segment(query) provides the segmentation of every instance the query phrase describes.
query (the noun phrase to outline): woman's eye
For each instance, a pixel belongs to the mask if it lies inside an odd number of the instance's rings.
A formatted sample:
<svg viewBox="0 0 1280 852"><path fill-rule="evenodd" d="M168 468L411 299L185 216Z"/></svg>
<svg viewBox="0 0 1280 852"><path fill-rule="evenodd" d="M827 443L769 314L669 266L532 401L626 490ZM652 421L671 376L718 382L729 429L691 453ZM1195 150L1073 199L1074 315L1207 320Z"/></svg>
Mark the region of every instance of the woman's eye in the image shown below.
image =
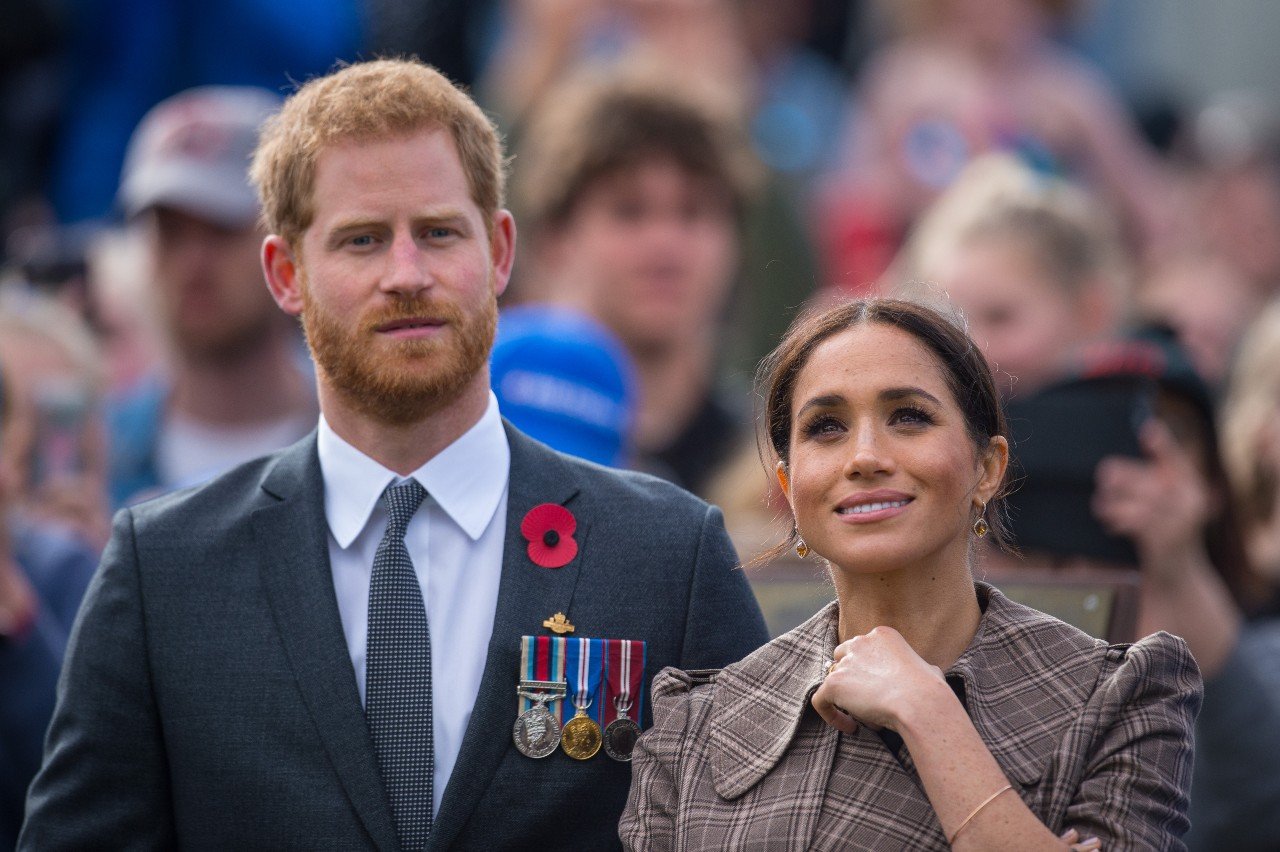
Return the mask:
<svg viewBox="0 0 1280 852"><path fill-rule="evenodd" d="M825 435L836 434L842 430L843 426L839 420L834 417L828 416L820 416L806 423L803 432L806 437L820 437Z"/></svg>
<svg viewBox="0 0 1280 852"><path fill-rule="evenodd" d="M922 409L914 407L905 407L895 410L891 417L890 422L895 424L912 425L920 425L931 424L934 422L932 417Z"/></svg>

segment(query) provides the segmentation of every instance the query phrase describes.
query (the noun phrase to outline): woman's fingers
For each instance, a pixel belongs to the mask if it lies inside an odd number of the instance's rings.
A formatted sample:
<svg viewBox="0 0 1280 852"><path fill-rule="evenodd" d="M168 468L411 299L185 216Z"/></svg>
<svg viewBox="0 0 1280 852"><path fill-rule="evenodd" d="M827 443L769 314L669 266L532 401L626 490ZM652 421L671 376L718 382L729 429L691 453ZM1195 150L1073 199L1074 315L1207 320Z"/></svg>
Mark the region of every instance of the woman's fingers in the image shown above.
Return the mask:
<svg viewBox="0 0 1280 852"><path fill-rule="evenodd" d="M828 724L845 733L852 733L857 730L858 722L834 702L832 685L827 681L814 694L811 703L822 719Z"/></svg>

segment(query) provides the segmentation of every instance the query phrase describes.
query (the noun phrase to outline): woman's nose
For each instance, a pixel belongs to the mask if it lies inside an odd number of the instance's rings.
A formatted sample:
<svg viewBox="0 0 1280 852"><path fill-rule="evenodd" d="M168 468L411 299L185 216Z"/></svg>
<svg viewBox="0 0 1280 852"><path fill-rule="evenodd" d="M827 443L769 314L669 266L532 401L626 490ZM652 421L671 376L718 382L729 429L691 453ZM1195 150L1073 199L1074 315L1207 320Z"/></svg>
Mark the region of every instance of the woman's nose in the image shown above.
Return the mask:
<svg viewBox="0 0 1280 852"><path fill-rule="evenodd" d="M849 477L889 473L892 469L892 461L889 456L884 442L872 425L858 427L854 432L849 447L850 452L845 468L845 475Z"/></svg>

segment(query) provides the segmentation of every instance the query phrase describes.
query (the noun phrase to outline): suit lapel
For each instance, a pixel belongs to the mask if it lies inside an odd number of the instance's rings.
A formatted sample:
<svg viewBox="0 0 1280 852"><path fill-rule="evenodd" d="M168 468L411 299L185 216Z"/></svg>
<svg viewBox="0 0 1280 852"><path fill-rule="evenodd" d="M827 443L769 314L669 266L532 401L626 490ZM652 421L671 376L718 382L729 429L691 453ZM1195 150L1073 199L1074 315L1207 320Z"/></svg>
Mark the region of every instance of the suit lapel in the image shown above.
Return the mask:
<svg viewBox="0 0 1280 852"><path fill-rule="evenodd" d="M542 632L542 621L557 611L568 612L585 554L590 522L588 508L574 503L569 506L578 520L574 536L580 548L574 559L558 570L536 566L529 558L520 525L527 511L542 503L568 504L578 491L576 480L568 466L555 454L506 425L511 457L502 571L493 632L489 640L485 668L475 706L433 828L430 847L444 850L454 841L498 771L498 767L511 744L511 731L517 704L518 636Z"/></svg>
<svg viewBox="0 0 1280 852"><path fill-rule="evenodd" d="M328 529L323 510L323 488L314 435L285 452L264 479L262 488L280 501L253 513L252 523L258 551L262 554L263 583L285 651L308 709L346 793L375 845L388 851L398 848L392 817L378 770L339 616L329 562L327 544Z"/></svg>

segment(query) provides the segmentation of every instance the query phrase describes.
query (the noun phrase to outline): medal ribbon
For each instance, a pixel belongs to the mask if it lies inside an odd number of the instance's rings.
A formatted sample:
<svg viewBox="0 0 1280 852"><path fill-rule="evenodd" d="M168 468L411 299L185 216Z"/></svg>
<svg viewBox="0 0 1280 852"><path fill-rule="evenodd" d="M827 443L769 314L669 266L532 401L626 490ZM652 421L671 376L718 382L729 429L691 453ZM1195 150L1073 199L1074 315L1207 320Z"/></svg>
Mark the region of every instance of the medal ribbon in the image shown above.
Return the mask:
<svg viewBox="0 0 1280 852"><path fill-rule="evenodd" d="M607 692L603 716L606 725L623 715L618 711L618 704L625 706L630 702L626 715L639 725L643 707L643 678L648 648L643 640L606 640Z"/></svg>
<svg viewBox="0 0 1280 852"><path fill-rule="evenodd" d="M602 702L597 697L603 671L602 639L556 637L556 641L566 643L565 668L568 685L568 692L574 703L574 707L565 709L566 718L576 715L578 708L584 708L586 715L600 725L602 716L601 709Z"/></svg>
<svg viewBox="0 0 1280 852"><path fill-rule="evenodd" d="M522 680L531 680L561 682L565 681L565 654L564 639L560 637L534 636L523 636L521 640L521 658L520 671ZM560 720L564 701L554 700L547 704L548 709ZM523 696L519 698L519 712L523 712L531 708L535 702Z"/></svg>

